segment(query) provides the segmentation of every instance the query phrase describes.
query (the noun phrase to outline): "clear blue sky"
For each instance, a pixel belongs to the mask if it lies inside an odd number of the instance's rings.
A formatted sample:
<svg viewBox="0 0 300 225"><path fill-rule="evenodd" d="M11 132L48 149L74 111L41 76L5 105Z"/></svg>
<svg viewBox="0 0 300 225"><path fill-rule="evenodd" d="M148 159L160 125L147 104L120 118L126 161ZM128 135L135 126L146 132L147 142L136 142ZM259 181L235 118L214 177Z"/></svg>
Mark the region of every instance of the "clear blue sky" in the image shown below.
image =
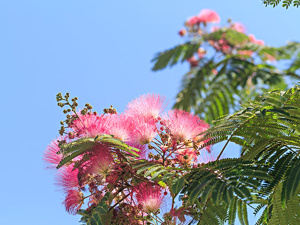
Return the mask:
<svg viewBox="0 0 300 225"><path fill-rule="evenodd" d="M188 65L177 66L170 70L155 73L151 71L151 60L156 52L169 48L182 42L177 33L186 18L199 13L202 8L215 9L220 14L223 24L229 16L234 20L245 24L248 32L255 34L258 39L263 39L268 44L277 46L282 45L288 40L300 40L299 24L300 18L300 9L266 8L261 4L261 0L221 0L211 1L189 0L185 1L163 0L142 1L58 0L1 0L0 5L0 44L1 108L0 112L1 136L1 157L0 208L1 224L12 225L77 225L78 217L68 215L61 204L63 196L53 184L53 173L43 170L42 154L48 143L58 135L59 122L64 116L56 105L55 96L58 92L70 92L72 96L77 96L81 104L88 102L100 111L113 104L119 111L123 110L128 101L143 93L154 92L167 96L171 106L180 85L181 75L188 69ZM232 156L237 149L229 149L225 156Z"/></svg>

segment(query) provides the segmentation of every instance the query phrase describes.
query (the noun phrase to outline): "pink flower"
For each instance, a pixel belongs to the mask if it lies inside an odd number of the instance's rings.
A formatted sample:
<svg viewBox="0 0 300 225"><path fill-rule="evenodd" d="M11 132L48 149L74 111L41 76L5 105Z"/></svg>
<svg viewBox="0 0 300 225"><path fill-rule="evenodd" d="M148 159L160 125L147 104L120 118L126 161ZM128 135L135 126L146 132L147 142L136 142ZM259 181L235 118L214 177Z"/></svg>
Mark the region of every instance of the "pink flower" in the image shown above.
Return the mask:
<svg viewBox="0 0 300 225"><path fill-rule="evenodd" d="M198 16L194 16L190 18L186 21L186 25L189 26L193 26L197 24L199 24L200 20L199 22L199 17Z"/></svg>
<svg viewBox="0 0 300 225"><path fill-rule="evenodd" d="M198 56L200 59L204 57L206 53L206 52L203 48L199 48L197 52Z"/></svg>
<svg viewBox="0 0 300 225"><path fill-rule="evenodd" d="M218 39L218 44L221 45L227 44L227 41L224 39L220 39L219 41Z"/></svg>
<svg viewBox="0 0 300 225"><path fill-rule="evenodd" d="M219 74L217 73L219 72L215 69L212 69L212 73L215 75Z"/></svg>
<svg viewBox="0 0 300 225"><path fill-rule="evenodd" d="M255 42L259 45L264 45L264 41L262 40L258 40Z"/></svg>
<svg viewBox="0 0 300 225"><path fill-rule="evenodd" d="M73 123L71 126L75 132L76 133L83 137L95 137L99 134L106 133L107 135L107 121L106 117L102 116L98 116L93 114L89 114L83 115L79 113L78 112L79 117L77 120L73 121Z"/></svg>
<svg viewBox="0 0 300 225"><path fill-rule="evenodd" d="M256 39L254 35L252 34L250 34L249 37L250 41L255 43Z"/></svg>
<svg viewBox="0 0 300 225"><path fill-rule="evenodd" d="M234 23L231 28L241 33L244 33L245 32L245 28L243 24L241 23L237 23L239 22L235 23Z"/></svg>
<svg viewBox="0 0 300 225"><path fill-rule="evenodd" d="M224 52L230 52L228 51L232 48L228 45L226 44L222 44L224 45L221 45L221 50Z"/></svg>
<svg viewBox="0 0 300 225"><path fill-rule="evenodd" d="M139 155L139 159L146 159L147 155L147 153L149 150L146 144L144 145L139 144L139 143L134 142L131 142L127 143L129 146L139 149L140 151L136 153Z"/></svg>
<svg viewBox="0 0 300 225"><path fill-rule="evenodd" d="M186 29L182 29L178 32L181 37L185 35L187 33Z"/></svg>
<svg viewBox="0 0 300 225"><path fill-rule="evenodd" d="M220 18L218 14L215 11L207 9L203 9L200 13L198 17L199 18L199 22L207 23L210 22L218 22L216 23L220 22Z"/></svg>
<svg viewBox="0 0 300 225"><path fill-rule="evenodd" d="M249 37L250 41L256 44L260 45L264 45L264 41L262 40L257 40L253 34L250 34Z"/></svg>
<svg viewBox="0 0 300 225"><path fill-rule="evenodd" d="M161 187L156 185L154 186L151 184L146 183L142 183L138 185L136 189L136 198L138 203L142 206L144 211L148 213L155 212L161 207L163 200L164 196L162 195L162 191Z"/></svg>
<svg viewBox="0 0 300 225"><path fill-rule="evenodd" d="M193 149L179 149L181 150L177 150L176 153L177 153L176 158L182 163L187 162L185 163L190 163L193 159L195 163L196 161L197 163L197 155Z"/></svg>
<svg viewBox="0 0 300 225"><path fill-rule="evenodd" d="M51 142L47 147L45 152L44 153L43 159L49 166L46 168L51 169L56 168L56 167L62 159L62 154L57 154L58 151L60 151L60 149L58 146L58 141L60 141L64 139L63 137L59 137Z"/></svg>
<svg viewBox="0 0 300 225"><path fill-rule="evenodd" d="M124 142L129 140L131 135L131 129L130 118L127 117L129 116L122 114L112 114L114 115L109 115L106 119L107 127L107 131L106 132L114 136L114 138L116 138Z"/></svg>
<svg viewBox="0 0 300 225"><path fill-rule="evenodd" d="M165 97L155 94L147 94L139 97L130 102L127 106L126 114L132 117L143 117L148 120L149 119L157 118L159 115L164 109L166 105L164 104Z"/></svg>
<svg viewBox="0 0 300 225"><path fill-rule="evenodd" d="M212 28L211 26L211 31L214 32L215 32L221 28L218 26L213 26Z"/></svg>
<svg viewBox="0 0 300 225"><path fill-rule="evenodd" d="M191 68L192 67L194 67L198 66L198 60L193 56L190 58L186 60L190 63Z"/></svg>
<svg viewBox="0 0 300 225"><path fill-rule="evenodd" d="M133 120L131 121L133 125L132 128L132 133L134 140L135 140L140 144L142 145L150 143L154 138L157 135L156 122L154 119L150 120L146 120L145 118L141 117L136 117L131 119Z"/></svg>
<svg viewBox="0 0 300 225"><path fill-rule="evenodd" d="M64 204L67 211L72 214L76 214L77 210L79 210L81 207L83 203L82 193L77 191L78 190L69 190L68 192L67 190L67 195L63 203Z"/></svg>
<svg viewBox="0 0 300 225"><path fill-rule="evenodd" d="M111 166L113 162L113 158L109 151L106 149L102 147L100 148L102 149L98 149L97 155L90 159L90 166L88 170L90 174L100 174L106 176L110 171L112 166Z"/></svg>
<svg viewBox="0 0 300 225"><path fill-rule="evenodd" d="M78 169L74 169L74 165L70 165L66 167L62 167L58 172L55 183L56 185L61 187L62 189L63 190L67 192L69 190L75 188L79 186L78 181Z"/></svg>
<svg viewBox="0 0 300 225"><path fill-rule="evenodd" d="M200 133L208 129L209 125L202 120L197 116L179 109L174 109L176 110L170 110L167 115L166 122L167 120L167 126L170 131L171 135L175 138L181 140L179 141L191 140Z"/></svg>
<svg viewBox="0 0 300 225"><path fill-rule="evenodd" d="M240 55L251 57L253 53L253 51L249 50L240 50L236 52Z"/></svg>

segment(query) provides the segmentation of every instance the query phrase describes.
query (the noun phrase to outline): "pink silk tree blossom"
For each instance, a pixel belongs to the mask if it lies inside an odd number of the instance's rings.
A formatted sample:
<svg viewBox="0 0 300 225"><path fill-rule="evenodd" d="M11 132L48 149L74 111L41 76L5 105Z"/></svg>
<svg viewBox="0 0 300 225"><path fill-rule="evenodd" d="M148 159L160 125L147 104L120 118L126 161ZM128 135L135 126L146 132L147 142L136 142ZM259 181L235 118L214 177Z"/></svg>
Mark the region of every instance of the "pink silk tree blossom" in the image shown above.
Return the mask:
<svg viewBox="0 0 300 225"><path fill-rule="evenodd" d="M139 159L145 159L147 158L147 154L149 151L148 146L147 148L147 144L140 144L136 142L127 142L128 145L138 149L141 151L137 152L138 156L139 154Z"/></svg>
<svg viewBox="0 0 300 225"><path fill-rule="evenodd" d="M71 189L76 188L79 186L78 181L78 169L74 169L74 166L72 165L64 167L63 167L59 170L58 171L55 184L61 188L62 190L67 192L67 191Z"/></svg>
<svg viewBox="0 0 300 225"><path fill-rule="evenodd" d="M147 120L143 117L137 117L139 116L132 118L132 125L133 123L132 130L132 134L137 143L142 145L150 143L155 137L157 135L156 122L154 119L151 119Z"/></svg>
<svg viewBox="0 0 300 225"><path fill-rule="evenodd" d="M195 56L190 57L192 58L187 59L187 60L190 64L191 67L195 67L198 66L198 61L195 57Z"/></svg>
<svg viewBox="0 0 300 225"><path fill-rule="evenodd" d="M212 22L218 23L220 22L220 18L218 14L214 11L209 9L203 9L200 13L198 17L200 23L201 22L205 23Z"/></svg>
<svg viewBox="0 0 300 225"><path fill-rule="evenodd" d="M72 214L76 214L77 210L82 206L83 202L82 193L77 190L69 190L68 192L67 190L67 195L63 203L64 204L67 211Z"/></svg>
<svg viewBox="0 0 300 225"><path fill-rule="evenodd" d="M98 154L91 158L90 161L90 167L88 168L88 172L92 174L99 174L104 176L105 177L111 170L111 166L113 162L113 158L110 153L107 149L102 148L99 152L98 150Z"/></svg>
<svg viewBox="0 0 300 225"><path fill-rule="evenodd" d="M241 33L245 33L246 30L245 26L241 23L235 22L232 26L231 28Z"/></svg>
<svg viewBox="0 0 300 225"><path fill-rule="evenodd" d="M47 168L50 169L56 168L56 167L62 159L62 155L57 153L60 149L58 145L59 143L57 142L65 139L63 137L59 137L51 142L46 148L45 152L44 153L43 159L46 163L48 165Z"/></svg>
<svg viewBox="0 0 300 225"><path fill-rule="evenodd" d="M107 118L103 116L93 115L95 114L89 114L83 115L79 113L78 114L79 118L74 121L71 127L72 129L73 127L74 132L82 137L90 137L94 138L95 137L99 134L106 133L107 135L108 131L108 127Z"/></svg>
<svg viewBox="0 0 300 225"><path fill-rule="evenodd" d="M249 37L250 41L256 44L260 45L264 45L264 41L262 40L257 40L253 34L250 34Z"/></svg>
<svg viewBox="0 0 300 225"><path fill-rule="evenodd" d="M176 156L177 160L178 160L182 163L191 163L192 159L196 164L197 160L197 155L194 149L179 149L181 150L177 150L177 154Z"/></svg>
<svg viewBox="0 0 300 225"><path fill-rule="evenodd" d="M139 97L130 102L127 106L127 110L124 112L128 115L132 117L143 117L148 120L149 119L157 118L162 111L163 111L166 106L165 101L165 97L155 94L147 94Z"/></svg>
<svg viewBox="0 0 300 225"><path fill-rule="evenodd" d="M136 190L137 193L136 194L137 202L141 205L143 209L146 213L155 212L160 208L163 202L164 197L162 193L162 190L160 186L154 186L150 184L146 183L139 184Z"/></svg>
<svg viewBox="0 0 300 225"><path fill-rule="evenodd" d="M114 114L112 115L108 115L107 120L107 127L108 133L114 136L114 138L116 138L124 142L126 141L130 141L131 139L131 132L132 132L130 120L127 115L123 114Z"/></svg>
<svg viewBox="0 0 300 225"><path fill-rule="evenodd" d="M203 48L199 48L197 51L197 56L198 54L199 59L204 58L204 57L206 53L206 52Z"/></svg>
<svg viewBox="0 0 300 225"><path fill-rule="evenodd" d="M190 18L186 21L186 25L189 26L193 26L200 23L199 18L198 16L194 16Z"/></svg>
<svg viewBox="0 0 300 225"><path fill-rule="evenodd" d="M186 29L182 29L177 33L181 36L183 36L187 33Z"/></svg>
<svg viewBox="0 0 300 225"><path fill-rule="evenodd" d="M253 51L249 50L241 50L237 51L238 54L244 56L251 57L253 55Z"/></svg>
<svg viewBox="0 0 300 225"><path fill-rule="evenodd" d="M194 115L193 114L179 109L174 109L176 110L170 110L166 116L167 126L170 131L171 135L175 138L181 141L186 141L191 140L197 136L197 135L205 130L210 126L202 120L198 116Z"/></svg>
<svg viewBox="0 0 300 225"><path fill-rule="evenodd" d="M123 221L125 214L127 224L137 224L147 218L147 214L158 214L160 209L164 210L166 202L165 198L172 197L165 183L151 181L146 177L138 173L138 169L131 166L138 162L149 162L163 166L171 165L176 167L195 166L199 152L197 146L202 144L200 133L209 126L197 116L182 110L170 110L163 119L162 114L165 107L164 97L154 94L143 95L129 103L126 112L117 114L104 109L104 114L99 116L94 112L90 111L83 115L79 112L75 115L71 112L67 116L66 126L62 133L68 135L59 137L59 141L65 141L59 145L57 140L51 142L45 151L44 160L54 168L63 160L64 164L57 171L55 184L66 194L64 205L69 213L74 214L82 207L84 198L88 200L86 211L90 213L107 192L118 193L111 200L119 205L113 208L113 219ZM62 154L56 154L61 150Z"/></svg>

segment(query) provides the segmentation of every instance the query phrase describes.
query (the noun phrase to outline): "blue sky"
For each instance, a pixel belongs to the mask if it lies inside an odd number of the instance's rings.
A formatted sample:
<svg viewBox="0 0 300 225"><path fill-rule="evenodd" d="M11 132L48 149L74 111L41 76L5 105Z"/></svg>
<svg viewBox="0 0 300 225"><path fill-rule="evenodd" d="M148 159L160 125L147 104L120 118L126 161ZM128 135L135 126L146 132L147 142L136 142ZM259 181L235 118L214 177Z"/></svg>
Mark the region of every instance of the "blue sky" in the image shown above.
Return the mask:
<svg viewBox="0 0 300 225"><path fill-rule="evenodd" d="M26 0L0 1L0 66L1 86L0 90L1 102L0 118L1 128L1 163L0 208L1 224L12 225L66 225L77 224L79 217L67 215L62 204L63 196L53 184L53 173L45 170L42 160L43 151L49 142L58 135L59 121L64 117L60 108L56 106L55 95L59 92L70 92L71 96L77 96L82 106L88 102L99 111L112 105L121 112L129 101L141 94L152 92L164 95L168 98L171 106L179 89L181 77L189 67L185 64L156 73L151 71L151 60L156 52L169 48L182 42L177 33L187 17L198 14L201 9L208 8L216 10L221 15L221 23L225 23L228 17L235 21L244 23L249 33L254 33L258 39L263 39L268 44L276 46L283 45L288 40L299 40L300 31L298 23L300 16L299 9L265 8L259 0L227 0L205 1L194 0L180 1L169 0L135 1L109 1L91 0L87 1L71 0ZM226 157L236 154L237 148L229 148Z"/></svg>

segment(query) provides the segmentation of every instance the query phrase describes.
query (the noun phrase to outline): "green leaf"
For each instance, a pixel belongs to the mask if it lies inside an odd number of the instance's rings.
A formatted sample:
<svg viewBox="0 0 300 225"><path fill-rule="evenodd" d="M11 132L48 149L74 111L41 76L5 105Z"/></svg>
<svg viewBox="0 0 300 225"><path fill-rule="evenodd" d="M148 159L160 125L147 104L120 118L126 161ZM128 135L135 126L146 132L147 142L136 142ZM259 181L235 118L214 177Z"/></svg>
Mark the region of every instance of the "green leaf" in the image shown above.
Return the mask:
<svg viewBox="0 0 300 225"><path fill-rule="evenodd" d="M173 181L171 188L172 193L176 196L181 190L183 187L185 183L185 178L183 177L176 177Z"/></svg>
<svg viewBox="0 0 300 225"><path fill-rule="evenodd" d="M147 163L147 164L142 166L137 170L137 174L141 174L142 173L146 170L150 168L155 167L155 169L157 164L153 163ZM159 166L161 166L160 164Z"/></svg>
<svg viewBox="0 0 300 225"><path fill-rule="evenodd" d="M86 149L87 149L95 145L95 143L93 139L91 138L83 138L78 140L70 142L71 143L63 144L60 148L62 149L57 153L59 154L63 154L65 155L73 152L79 149L85 148Z"/></svg>
<svg viewBox="0 0 300 225"><path fill-rule="evenodd" d="M223 28L209 34L204 39L217 41L223 39L225 39L230 44L234 46L238 44L244 44L249 41L249 37L243 33L237 31L233 29L227 28Z"/></svg>
<svg viewBox="0 0 300 225"><path fill-rule="evenodd" d="M167 172L169 170L163 169L158 170L160 171L156 171L156 172L151 174L151 180L153 181L159 176L163 173Z"/></svg>
<svg viewBox="0 0 300 225"><path fill-rule="evenodd" d="M108 211L108 208L105 202L108 201L110 193L106 193L102 199L101 199L96 208L92 211L92 215L90 219L87 221L87 225L105 225L103 221L105 220L105 217ZM104 216L104 220L103 218Z"/></svg>
<svg viewBox="0 0 300 225"><path fill-rule="evenodd" d="M93 141L92 141L88 139L83 139L85 140L80 140L65 146L62 149L64 155L65 155L58 165L56 169L60 168L67 163L71 162L72 160L73 159L80 155L89 150L96 145L95 144ZM67 153L69 154L66 154Z"/></svg>
<svg viewBox="0 0 300 225"><path fill-rule="evenodd" d="M164 167L162 165L158 164L159 165L155 165L155 166L150 168L145 174L144 176L146 177L152 174L154 171L163 169Z"/></svg>
<svg viewBox="0 0 300 225"><path fill-rule="evenodd" d="M196 186L194 187L193 188L189 195L189 201L192 203L194 203L196 198L198 198L200 194L203 190L211 181L212 180L208 180L204 182L202 182Z"/></svg>
<svg viewBox="0 0 300 225"><path fill-rule="evenodd" d="M229 224L232 225L234 224L236 216L237 199L238 198L232 198L231 201L229 212Z"/></svg>
<svg viewBox="0 0 300 225"><path fill-rule="evenodd" d="M163 182L167 182L170 178L173 178L174 174L175 173L167 173L163 176L162 180Z"/></svg>
<svg viewBox="0 0 300 225"><path fill-rule="evenodd" d="M103 143L108 143L110 144L131 154L134 156L139 157L139 156L140 155L135 152L140 152L140 150L136 148L129 146L125 143L118 139L114 138L107 137L107 135L105 136L97 136L95 139L95 141Z"/></svg>
<svg viewBox="0 0 300 225"><path fill-rule="evenodd" d="M194 53L196 53L199 48L200 43L195 43L187 42L187 43L180 45L177 46L169 50L167 50L163 52L158 53L152 61L153 62L155 63L152 69L154 71L160 70L163 69L169 65L172 66L176 64L179 61L180 57L182 62L187 59L192 57Z"/></svg>

